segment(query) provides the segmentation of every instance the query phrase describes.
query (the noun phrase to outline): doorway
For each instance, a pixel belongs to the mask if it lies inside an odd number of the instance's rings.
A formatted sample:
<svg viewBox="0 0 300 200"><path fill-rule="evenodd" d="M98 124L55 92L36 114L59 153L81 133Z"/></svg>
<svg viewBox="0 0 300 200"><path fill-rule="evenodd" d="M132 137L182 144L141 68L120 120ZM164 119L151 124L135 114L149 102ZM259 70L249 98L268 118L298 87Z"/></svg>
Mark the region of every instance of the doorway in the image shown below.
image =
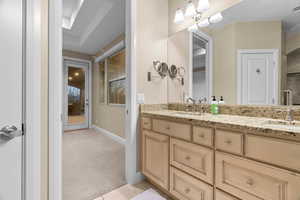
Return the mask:
<svg viewBox="0 0 300 200"><path fill-rule="evenodd" d="M89 128L90 120L90 78L89 74L90 68L90 64L87 62L77 61L69 59L64 59L64 129L69 130L84 129Z"/></svg>
<svg viewBox="0 0 300 200"><path fill-rule="evenodd" d="M278 80L278 50L254 50L238 50L238 71L237 75L238 83L237 81L238 91L238 103L242 104L267 105L274 105L278 104L278 95L279 91Z"/></svg>

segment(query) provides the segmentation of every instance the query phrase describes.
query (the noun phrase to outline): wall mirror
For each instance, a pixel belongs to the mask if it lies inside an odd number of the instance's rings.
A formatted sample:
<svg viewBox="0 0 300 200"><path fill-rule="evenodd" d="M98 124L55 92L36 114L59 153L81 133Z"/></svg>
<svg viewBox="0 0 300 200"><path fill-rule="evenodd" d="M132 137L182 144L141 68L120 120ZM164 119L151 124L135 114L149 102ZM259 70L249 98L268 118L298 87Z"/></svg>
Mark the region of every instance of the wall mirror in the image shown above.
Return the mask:
<svg viewBox="0 0 300 200"><path fill-rule="evenodd" d="M239 1L225 9L213 12L208 9L208 14L195 12L200 16L188 17L185 12L183 0L179 5L177 0L169 0L170 11L169 18L168 56L168 64L183 67L186 72L184 76L184 86L175 80L168 79L168 102L184 102L187 96L198 100L206 98L210 101L212 94L219 99L222 95L226 104L267 105L286 105L289 101L286 94L292 93L292 105L300 105L300 0L247 0ZM194 1L195 5L199 1Z"/></svg>

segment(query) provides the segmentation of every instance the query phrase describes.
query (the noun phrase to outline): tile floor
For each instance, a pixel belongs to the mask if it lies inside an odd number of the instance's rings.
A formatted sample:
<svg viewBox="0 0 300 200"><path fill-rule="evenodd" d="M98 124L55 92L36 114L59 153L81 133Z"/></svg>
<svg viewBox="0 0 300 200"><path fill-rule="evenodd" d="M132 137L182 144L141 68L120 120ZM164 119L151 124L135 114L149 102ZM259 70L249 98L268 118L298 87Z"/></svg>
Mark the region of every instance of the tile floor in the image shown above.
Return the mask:
<svg viewBox="0 0 300 200"><path fill-rule="evenodd" d="M154 186L149 183L145 181L142 182L135 185L132 185L128 184L123 186L108 193L94 200L130 200L137 195L151 188L156 189L154 190L158 191ZM172 200L172 199L161 193L160 194L168 200Z"/></svg>

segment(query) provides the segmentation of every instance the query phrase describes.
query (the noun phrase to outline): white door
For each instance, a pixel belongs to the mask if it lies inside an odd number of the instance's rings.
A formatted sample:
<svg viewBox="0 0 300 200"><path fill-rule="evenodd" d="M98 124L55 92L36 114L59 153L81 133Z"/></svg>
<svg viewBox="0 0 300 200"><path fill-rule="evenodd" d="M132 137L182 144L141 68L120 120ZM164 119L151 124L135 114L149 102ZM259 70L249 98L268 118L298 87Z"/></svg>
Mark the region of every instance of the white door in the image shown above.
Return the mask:
<svg viewBox="0 0 300 200"><path fill-rule="evenodd" d="M22 0L1 0L0 3L0 79L0 157L0 200L22 200L22 153L23 139L21 130L22 124L22 45L22 31L23 33L22 24Z"/></svg>
<svg viewBox="0 0 300 200"><path fill-rule="evenodd" d="M241 93L240 91L241 97L241 104L264 105L277 104L277 72L274 60L274 56L273 53L242 53L241 56Z"/></svg>
<svg viewBox="0 0 300 200"><path fill-rule="evenodd" d="M64 102L65 113L64 117L65 125L65 130L85 129L89 127L89 119L90 121L89 112L89 72L88 74L89 68L89 64L87 63L80 62L69 60L65 60L64 63L65 75L64 94L65 98Z"/></svg>

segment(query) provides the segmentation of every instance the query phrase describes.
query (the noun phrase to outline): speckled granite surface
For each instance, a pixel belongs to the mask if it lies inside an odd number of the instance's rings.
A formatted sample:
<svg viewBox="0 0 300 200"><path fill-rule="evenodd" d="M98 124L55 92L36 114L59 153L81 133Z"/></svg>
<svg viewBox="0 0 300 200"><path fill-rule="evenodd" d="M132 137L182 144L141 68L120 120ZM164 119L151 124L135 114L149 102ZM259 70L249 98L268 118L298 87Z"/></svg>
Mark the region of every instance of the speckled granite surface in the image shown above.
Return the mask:
<svg viewBox="0 0 300 200"><path fill-rule="evenodd" d="M175 110L159 109L154 109L150 110L144 109L140 111L143 117L154 117L159 119L170 120L183 123L189 123L195 125L203 126L222 129L233 129L239 132L278 138L296 141L300 142L300 120L296 126L279 124L283 121L269 118L261 117L252 117L235 115L221 114L217 115L213 115L208 113L200 114L195 114L187 112Z"/></svg>
<svg viewBox="0 0 300 200"><path fill-rule="evenodd" d="M256 117L260 117L276 119L282 119L284 120L287 114L287 111L288 107L286 106L274 106L242 105L219 105L219 110L220 114L237 115L241 116ZM188 108L194 105L189 104L169 103L171 104L168 104L168 109L170 110L185 111L192 108ZM199 111L202 109L209 114L210 110L210 105L206 104L204 105L195 105L193 109ZM294 106L291 108L293 108L295 120L300 120L300 106Z"/></svg>

